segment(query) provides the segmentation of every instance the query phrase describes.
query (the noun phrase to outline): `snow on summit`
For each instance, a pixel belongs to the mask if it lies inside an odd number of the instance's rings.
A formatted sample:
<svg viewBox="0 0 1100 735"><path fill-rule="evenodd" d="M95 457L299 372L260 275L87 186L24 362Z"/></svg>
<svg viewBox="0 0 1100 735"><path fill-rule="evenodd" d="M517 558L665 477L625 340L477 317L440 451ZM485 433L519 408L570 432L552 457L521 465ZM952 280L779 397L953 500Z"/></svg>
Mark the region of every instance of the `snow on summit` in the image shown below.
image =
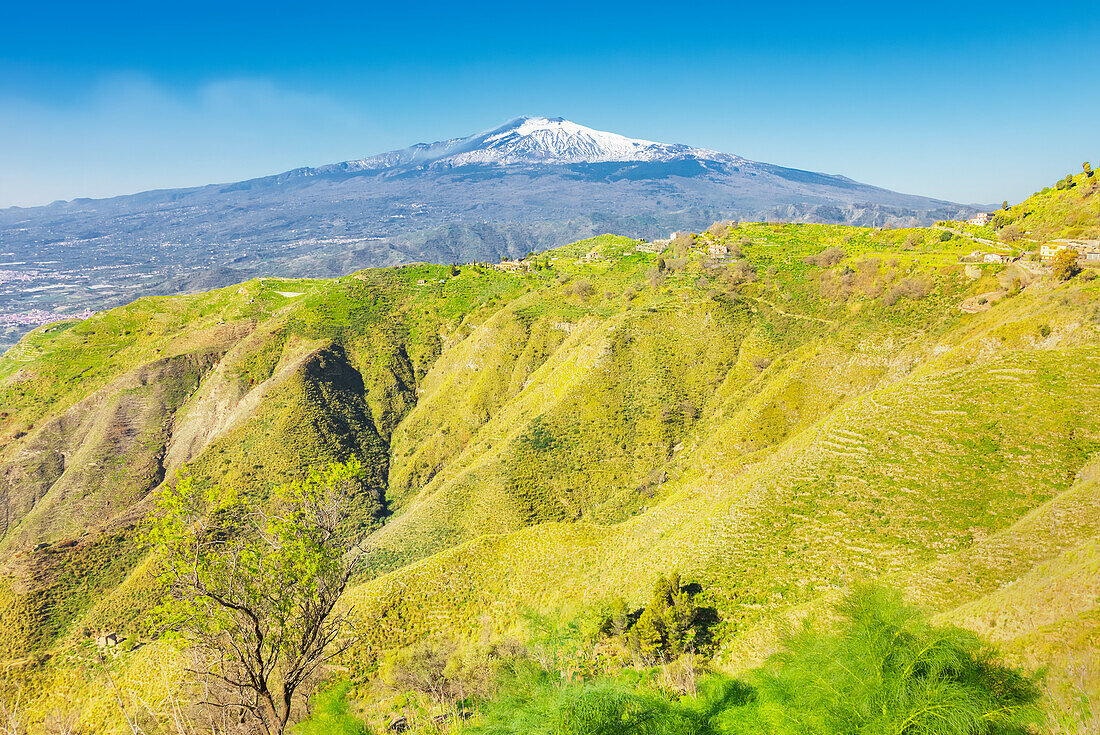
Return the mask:
<svg viewBox="0 0 1100 735"><path fill-rule="evenodd" d="M650 160L663 157L663 145L651 141L632 139L613 133L595 130L560 118L522 118L488 135L479 149L454 156L456 165L475 162L496 163L541 162L568 163L643 160Z"/></svg>
<svg viewBox="0 0 1100 735"><path fill-rule="evenodd" d="M679 144L666 144L627 137L614 133L592 129L561 118L520 117L498 128L471 136L428 144L419 144L403 150L386 153L362 160L337 165L343 170L391 168L401 166L453 167L478 164L485 165L564 164L641 161L666 161L687 158L727 162L744 162L740 157Z"/></svg>

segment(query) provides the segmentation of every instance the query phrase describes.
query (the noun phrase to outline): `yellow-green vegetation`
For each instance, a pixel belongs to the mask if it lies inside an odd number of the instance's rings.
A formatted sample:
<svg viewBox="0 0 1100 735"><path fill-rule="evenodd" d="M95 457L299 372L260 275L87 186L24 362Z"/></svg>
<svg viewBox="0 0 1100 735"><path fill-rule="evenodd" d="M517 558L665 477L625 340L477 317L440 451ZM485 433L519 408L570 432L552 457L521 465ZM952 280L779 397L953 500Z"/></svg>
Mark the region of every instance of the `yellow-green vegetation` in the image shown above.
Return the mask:
<svg viewBox="0 0 1100 735"><path fill-rule="evenodd" d="M314 703L314 710L309 720L299 724L295 731L299 735L369 735L369 731L361 721L349 714L346 698L350 684L345 681L331 686L316 697Z"/></svg>
<svg viewBox="0 0 1100 735"><path fill-rule="evenodd" d="M685 617L707 609L713 668L730 674L751 669L771 657L785 628L829 608L845 591L869 579L905 592L908 599L998 642L1016 664L1049 671L1043 701L1051 723L1098 720L1078 704L1100 698L1099 672L1072 668L1097 657L1097 453L1100 448L1100 280L1024 277L1011 266L961 264L976 241L937 230L753 223L719 227L653 244L607 235L530 257L520 265L413 266L366 271L332 281L263 279L207 294L144 300L73 325L40 328L0 359L0 641L5 697L22 687L27 716L40 725L57 707L52 691L86 702L75 714L90 730L126 727L101 673L66 664L89 639L111 631L145 644L160 634L143 613L161 602L154 563L135 529L153 510L152 491L186 465L197 481L256 496L332 462L359 461L364 469L357 517L369 528L363 565L344 597L357 636L340 663L350 680L347 705L378 725L405 706L386 678L403 651L446 636L472 651L461 666L477 666L508 640L531 641L531 617L617 609L626 647L647 662L703 648ZM127 673L155 656L177 656L162 642L112 654L122 702L139 710L148 678ZM701 589L689 598L653 595L654 579L674 568ZM975 314L959 308L962 302L997 289L1000 296ZM174 680L158 683L157 701L169 701ZM1056 196L1079 196L1082 182Z"/></svg>
<svg viewBox="0 0 1100 735"><path fill-rule="evenodd" d="M158 496L158 508L150 524L150 541L162 567L169 595L157 609L163 629L184 638L179 642L196 656L195 669L202 672L189 699L213 702L225 716L238 720L253 719L267 734L282 735L298 710L305 689L316 681L317 672L347 646L340 615L333 613L353 571L355 559L349 552L365 530L354 509L363 493L361 463L353 458L274 489L269 498L241 497L224 485L201 486L190 476L181 476L176 484L166 486Z"/></svg>
<svg viewBox="0 0 1100 735"><path fill-rule="evenodd" d="M808 733L926 733L930 735L976 733L1025 733L1039 719L1037 681L998 661L997 653L972 633L954 627L931 625L921 613L898 602L899 594L862 588L838 605L830 620L809 621L789 634L764 665L735 677L712 671L687 658L653 667L580 667L547 658L544 642L497 652L494 690L480 695L470 688L478 678L456 666L442 666L434 655L448 648L440 645L410 655L398 665L400 678L411 691L454 699L452 708L429 719L405 700L405 714L390 721L424 731L445 730L481 734L609 735L646 734L720 735ZM346 696L350 689L346 680L319 697L318 713L303 726L311 733L324 722L343 723L330 717L333 695ZM606 641L599 632L585 645L600 648Z"/></svg>
<svg viewBox="0 0 1100 735"><path fill-rule="evenodd" d="M931 627L916 613L879 592L861 591L840 606L838 630L808 624L761 667L739 680L715 675L689 684L693 697L677 697L664 682L629 676L573 682L563 686L536 671L512 683L503 696L489 706L484 719L471 729L474 733L513 734L612 735L619 733L706 735L816 733L1023 733L1038 714L1033 706L1038 693L1034 682L996 661L994 656L973 634L957 629Z"/></svg>
<svg viewBox="0 0 1100 735"><path fill-rule="evenodd" d="M990 224L991 228L1000 231L1011 239L1024 238L1041 241L1059 238L1087 238L1094 239L1100 236L1100 176L1086 164L1082 173L1067 176L1052 186L1045 188L1023 202L996 212Z"/></svg>
<svg viewBox="0 0 1100 735"><path fill-rule="evenodd" d="M1069 248L1064 248L1055 255L1051 264L1052 275L1059 280L1068 280L1078 274L1081 271L1077 264L1077 252Z"/></svg>

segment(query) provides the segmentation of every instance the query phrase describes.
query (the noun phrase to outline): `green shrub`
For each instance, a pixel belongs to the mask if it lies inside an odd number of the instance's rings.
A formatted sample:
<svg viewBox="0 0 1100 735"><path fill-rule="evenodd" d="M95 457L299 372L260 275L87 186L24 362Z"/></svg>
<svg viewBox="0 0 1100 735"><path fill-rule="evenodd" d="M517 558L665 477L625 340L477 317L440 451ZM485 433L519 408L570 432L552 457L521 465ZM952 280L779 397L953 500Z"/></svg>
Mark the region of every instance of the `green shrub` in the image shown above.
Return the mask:
<svg viewBox="0 0 1100 735"><path fill-rule="evenodd" d="M370 735L370 730L360 721L348 712L346 697L351 684L345 680L335 684L316 695L311 702L311 712L309 718L295 726L292 731L294 735Z"/></svg>
<svg viewBox="0 0 1100 735"><path fill-rule="evenodd" d="M903 604L898 593L878 590L858 590L837 608L845 623L839 631L826 635L808 624L753 676L757 696L744 706L725 711L719 718L722 732L801 733L895 733L913 735L964 735L1024 733L1037 716L1034 706L1040 695L1035 681L997 662L994 651L973 634L956 628L932 626L919 612Z"/></svg>
<svg viewBox="0 0 1100 735"><path fill-rule="evenodd" d="M471 730L474 734L485 735L692 735L711 732L703 716L692 708L673 704L657 694L637 691L624 677L587 683L561 683L558 677L529 666L520 671L505 687L503 696L488 706L480 723Z"/></svg>
<svg viewBox="0 0 1100 735"><path fill-rule="evenodd" d="M1077 263L1077 252L1074 248L1065 247L1057 252L1052 263L1052 274L1057 280L1064 281L1068 280L1080 272L1080 268Z"/></svg>
<svg viewBox="0 0 1100 735"><path fill-rule="evenodd" d="M623 639L630 650L644 660L650 662L674 659L682 653L695 651L699 649L709 652L711 644L711 627L716 621L713 609L697 607L691 585L682 586L679 574L674 572L668 577L662 574L657 579L652 597L648 605L637 614L627 617L636 620L632 625L628 625ZM615 625L614 618L608 618L603 627L609 632Z"/></svg>
<svg viewBox="0 0 1100 735"><path fill-rule="evenodd" d="M500 691L502 695L486 705L483 718L472 732L487 735L623 735L629 734L756 735L856 735L1004 735L1025 733L1036 717L1037 682L998 662L993 650L972 633L955 628L932 626L921 612L903 604L899 595L891 591L860 589L836 608L841 622L834 630L811 621L788 639L777 654L743 681L716 674L702 680L697 697L670 695L656 686L656 671L627 670L612 678L600 678L584 682L542 670L532 663L517 667ZM663 597L671 580L666 580L655 596Z"/></svg>

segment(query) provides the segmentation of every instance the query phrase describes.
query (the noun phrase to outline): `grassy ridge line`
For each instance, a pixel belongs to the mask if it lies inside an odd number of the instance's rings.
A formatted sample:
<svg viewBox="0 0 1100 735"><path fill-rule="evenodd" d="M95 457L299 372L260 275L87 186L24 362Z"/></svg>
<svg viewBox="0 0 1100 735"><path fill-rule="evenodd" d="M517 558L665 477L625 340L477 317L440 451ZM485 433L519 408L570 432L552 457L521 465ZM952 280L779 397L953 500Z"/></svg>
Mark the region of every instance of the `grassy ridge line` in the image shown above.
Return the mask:
<svg viewBox="0 0 1100 735"><path fill-rule="evenodd" d="M21 429L50 413L58 413L141 364L157 359L232 343L248 329L246 319L258 315L259 309L249 306L246 294L239 294L237 288L248 289L250 283L237 287L196 295L140 299L127 306L96 314L84 321L43 326L26 335L17 346L0 358L0 384L3 390L5 413L4 434Z"/></svg>
<svg viewBox="0 0 1100 735"><path fill-rule="evenodd" d="M411 538L406 528L416 526L416 553L425 553L424 536L431 525L458 537L503 529L475 525L454 516L446 508L467 512L472 521L498 522L501 508L516 507L512 528L526 521L523 514L542 513L551 518L587 517L614 495L616 487L633 488L642 475L661 463L672 442L654 433L659 430L633 409L633 403L693 399L691 411L705 410L705 398L694 377L663 378L653 368L660 364L661 341L669 335L662 317L622 313L598 321L590 317L569 325L570 334L533 373L507 393L508 401L471 437L468 444L423 489L418 499L376 536L374 543L393 544L397 535ZM482 371L476 335L439 366L449 380L423 397L404 425L424 434L433 417L450 415L440 410L440 403L469 396L468 382ZM575 455L572 462L586 467L571 487L561 480L546 489L546 477L529 477L524 472L541 461L531 452L545 452L539 441ZM704 365L726 350L736 350L739 339L733 331L727 340L721 332L688 326L695 334L674 336L681 350L691 347L700 357L682 357L684 363ZM618 446L608 446L601 427L615 433L616 421L631 437ZM616 361L616 342L630 341L629 365L623 369ZM690 305L680 314L689 326L696 314ZM558 470L550 463L543 472L577 472L576 467ZM595 447L613 467L601 468ZM606 412L624 408L629 412L618 418ZM393 448L396 456L401 457L400 439ZM642 410L658 414L660 404ZM709 310L697 315L713 322ZM662 446L656 456L646 447ZM487 517L482 511L487 508L499 509ZM629 389L617 384L628 379Z"/></svg>
<svg viewBox="0 0 1100 735"><path fill-rule="evenodd" d="M239 342L205 377L192 397L174 416L172 436L166 448L165 465L168 472L174 472L200 455L215 441L233 430L252 415L273 389L282 383L325 343L317 340L293 339L282 345L275 365L259 374L248 374L248 381L253 387L242 394L240 365L259 347L257 339L271 339L271 331L265 327L262 332L258 330Z"/></svg>
<svg viewBox="0 0 1100 735"><path fill-rule="evenodd" d="M1100 519L1095 512L1100 488L1096 480L1097 461L1093 460L1082 472L1086 477L1024 515L1009 527L988 535L976 531L974 543L915 572L910 582L919 593L919 598L941 609L958 605L977 596L995 594L1008 581L1025 574L1032 567L1100 534Z"/></svg>
<svg viewBox="0 0 1100 735"><path fill-rule="evenodd" d="M742 487L748 486L753 494L738 496L746 518L753 519L760 533L752 531L735 536L732 541L716 543L710 533L720 534L729 516L715 510L717 498L711 493L722 492L719 498L731 497L728 491L717 490L713 479L707 483L695 483L691 490L685 490L688 498L677 500L677 494L672 492L670 500L645 514L642 519L634 519L612 530L602 529L597 533L604 539L598 547L612 549L594 558L591 544L586 541L580 549L572 548L560 556L556 550L563 541L553 537L553 530L521 532L517 537L533 543L537 538L537 533L551 534L553 540L548 540L539 553L508 566L509 570L536 567L540 569L556 564L563 557L570 563L577 558L589 560L589 564L583 565L595 569L616 569L619 579L620 591L630 592L631 581L637 579L637 589L644 590L644 578L661 567L643 563L650 555L641 550L647 547L653 549L651 558L660 559L659 564L685 564L696 573L707 574L699 566L709 567L711 574L721 574L717 570L734 568L753 568L742 552L739 559L723 558L712 553L709 561L699 561L707 557L706 547L717 548L750 548L752 543L759 543L767 536L774 536L783 526L768 525L775 516L789 516L792 508L781 503L779 512L774 514L765 512L783 498L766 489L754 488L754 484L761 480L775 481L779 477L791 475L785 469L806 466L806 461L797 459L799 455L813 456L806 438L790 445L789 454L781 450L772 461L771 475L758 469L740 480ZM935 515L921 517L926 511L922 505L913 505L904 492L898 497L886 496L879 500L892 504L891 513L895 522L915 518L920 522L909 527L902 527L896 533L897 542L892 554L889 547L883 547L874 535L865 542L878 543L881 548L859 546L860 526L866 522L867 515L851 517L844 510L844 506L855 509L861 508L865 501L848 491L835 512L836 517L822 527L808 523L806 529L797 529L803 538L830 539L833 545L824 544L826 553L819 567L819 571L836 567L837 553L849 558L855 568L862 564L866 573L882 573L884 564L900 572L911 568L915 560L914 553L922 554L927 558L966 544L969 539L964 537L970 530L971 525L976 521L994 529L1006 522L1011 523L1015 517L1014 513L1026 512L1029 503L1042 501L1042 496L1034 497L1024 490L1019 510L1012 510L1012 505L1008 506L1008 518L1002 519L996 516L973 518L966 512L966 505L972 501L966 494L958 495L958 501L964 504L951 511L952 501ZM1027 452L1019 456L1006 474L1018 473L1020 478L1007 494L997 491L996 502L1018 496L1025 487L1038 483L1065 483L1064 477L1036 476L1029 477L1026 473L1031 464L1031 458L1045 455L1049 446L1044 439L1029 444L1027 434L1033 430L1034 415L1026 414L1017 418L1019 430L1011 436L1013 444L1023 441ZM920 412L920 406L899 405L898 395L903 395L914 386L903 381L894 383L884 388L884 395L874 394L864 403L871 408L870 417L865 419L838 418L842 426L850 426L854 423L873 424L882 413L902 408L914 417ZM552 575L565 588L558 600L583 598L585 594L599 595L599 586L588 587L589 577L583 574L580 579L572 579L566 572ZM992 376L1003 376L1006 367L1010 370L1016 369L1016 363L988 361L986 364L967 369L974 375L968 381L980 383ZM760 600L760 592L769 589L766 573L762 579L758 574L754 583L725 585L734 589L757 589L757 599L742 605L750 610L755 606L765 607L770 605L767 592ZM1063 373L1072 372L1080 354L1053 355L1045 368L1055 367ZM931 400L940 398L951 390L951 381L967 371L950 367L939 382L941 394ZM826 464L846 466L852 460L845 451L833 448L826 451ZM540 585L508 576L506 588L519 595L521 590L538 589ZM966 399L962 406L971 410L983 406L987 398L980 393L968 393L961 397ZM1023 394L1040 405L1046 393L1046 386L1039 382ZM829 515L829 497L836 497L836 492L813 494L815 500L826 502L826 507L815 512L818 518ZM914 462L905 452L893 460L904 473L922 462ZM709 510L718 525L711 526L709 531L700 529L699 518ZM1095 405L1096 395L1084 394L1078 397L1078 405L1084 406ZM758 549L765 554L757 559L766 567L769 561L774 564L775 554L764 549ZM1055 421L1061 414L1063 406L1056 406L1044 415ZM523 597L527 602L536 603L546 598L542 592ZM465 558L462 563L465 570L480 566L481 561ZM950 425L940 423L937 418L936 431L928 431L932 435L944 431ZM985 471L979 460L967 473L981 473ZM956 462L935 469L956 471L959 467ZM957 359L964 362L971 357L971 353L964 349ZM502 583L489 579L490 590L498 590ZM679 536L680 553L669 542ZM816 445L820 447L829 440L827 436L816 439ZM925 382L920 390L926 393L935 385ZM935 453L921 456L923 461L935 460ZM487 542L480 542L479 555L489 554L483 547ZM892 563L886 561L900 551L904 553ZM638 566L649 567L639 574L631 573ZM438 610L433 613L447 617L451 612ZM448 595L444 594L439 602L445 608ZM418 566L418 576L423 576L425 567ZM808 570L803 567L796 570L799 576ZM933 474L928 483L942 479ZM877 560L871 567L866 567L867 560ZM486 583L484 579L475 576L476 583ZM945 445L936 444L936 451L942 451ZM966 411L962 408L949 408L950 411ZM782 594L788 591L781 588L774 591ZM677 520L682 531L676 534ZM457 592L448 586L448 594ZM761 530L765 527L769 528L767 535ZM807 549L802 549L800 553L805 557ZM920 493L908 494L915 499ZM796 538L786 546L790 549ZM791 579L786 573L779 576ZM430 604L426 604L428 610L434 607ZM983 492L990 492L992 488L986 488ZM410 606L414 608L420 606L414 603ZM904 475L894 474L895 479ZM1095 427L1090 427L1088 431L1095 431ZM779 474L779 468L783 468L783 474ZM733 582L727 574L727 582ZM1012 449L1011 453L1016 454L1018 450ZM519 548L528 548L525 543ZM919 432L908 432L913 436ZM825 583L831 581L825 576ZM780 560L786 555L779 554Z"/></svg>
<svg viewBox="0 0 1100 735"><path fill-rule="evenodd" d="M941 615L940 619L966 627L994 641L1009 662L1045 673L1044 686L1052 730L1071 732L1085 724L1093 729L1100 725L1100 584L1100 539L1095 535L1033 567L995 591Z"/></svg>
<svg viewBox="0 0 1100 735"><path fill-rule="evenodd" d="M469 335L444 352L436 368L426 375L419 389L419 400L393 438L395 473L390 486L398 506L414 492L435 479L420 468L431 465L430 473L443 458L466 451L476 432L493 420L496 412L523 391L548 360L580 359L567 354L581 339L551 325L545 332L558 332L560 337L543 336L542 354L523 359L536 342L538 326L547 327L547 319L534 320L521 318L538 293L521 298L471 330ZM591 318L583 324L590 326L599 323Z"/></svg>
<svg viewBox="0 0 1100 735"><path fill-rule="evenodd" d="M201 352L157 360L119 379L45 424L8 452L8 461L0 467L0 500L7 523L1 528L0 551L9 563L12 551L41 541L54 542L84 532L117 529L141 516L138 507L147 492L164 478L159 455L170 433L171 415L184 402L201 375L220 357L217 352Z"/></svg>
<svg viewBox="0 0 1100 735"><path fill-rule="evenodd" d="M916 576L942 608L957 605L938 616L942 621L962 625L996 642L1011 661L1034 670L1046 669L1045 685L1055 723L1100 722L1100 637L1100 518L1095 511L1100 505L1100 458L1095 457L1079 472L1075 484L1004 531L982 540L964 552L940 561L935 567L923 570ZM970 589L979 596L960 595L946 580ZM985 579L984 585L974 586L973 578Z"/></svg>
<svg viewBox="0 0 1100 735"><path fill-rule="evenodd" d="M259 324L273 318L286 318L292 331L316 339L355 335L374 312L397 311L405 315L411 334L436 318L455 319L473 311L475 306L523 288L522 280L490 269L450 279L448 266L417 266L367 271L336 280L263 278L202 294L143 298L125 306L96 314L84 321L47 325L31 332L13 349L0 358L0 394L5 415L0 418L0 436L23 430L46 414L56 414L142 364L163 357L236 344ZM445 284L421 287L418 280L446 280ZM278 292L303 294L289 298Z"/></svg>

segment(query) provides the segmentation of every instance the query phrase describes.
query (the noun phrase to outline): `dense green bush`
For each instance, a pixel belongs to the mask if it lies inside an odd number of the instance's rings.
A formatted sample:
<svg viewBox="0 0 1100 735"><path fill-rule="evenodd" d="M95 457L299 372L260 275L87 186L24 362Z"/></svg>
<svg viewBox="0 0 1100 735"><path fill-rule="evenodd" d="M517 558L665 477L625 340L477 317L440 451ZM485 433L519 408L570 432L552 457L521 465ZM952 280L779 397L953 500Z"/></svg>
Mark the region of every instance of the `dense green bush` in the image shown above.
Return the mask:
<svg viewBox="0 0 1100 735"><path fill-rule="evenodd" d="M614 678L563 682L559 676L534 667L522 668L502 689L502 695L485 708L484 717L472 731L489 735L608 735L645 734L739 735L744 734L989 735L1027 732L1039 694L1035 681L997 661L993 650L971 633L954 628L933 626L917 611L904 605L895 593L861 589L838 607L841 623L832 633L810 623L787 640L781 651L743 681L716 674L701 684L698 697L669 697L643 673L628 671Z"/></svg>
<svg viewBox="0 0 1100 735"><path fill-rule="evenodd" d="M750 705L722 713L723 732L810 733L895 733L902 735L945 735L1022 733L1034 714L1032 707L1040 695L1036 683L1019 672L997 662L994 651L973 634L956 628L933 626L914 609L904 606L897 594L866 589L855 593L838 608L845 622L837 633L823 634L809 625L787 642L784 648L751 678L757 693Z"/></svg>
<svg viewBox="0 0 1100 735"><path fill-rule="evenodd" d="M627 616L624 625L610 615L604 625L605 632L612 633L616 627L625 627L622 637L628 649L647 663L673 659L682 654L700 649L710 651L710 627L715 622L712 610L699 608L695 603L693 586L682 586L679 574L674 572L670 576L660 575L656 581L653 594L647 606L637 613Z"/></svg>
<svg viewBox="0 0 1100 735"><path fill-rule="evenodd" d="M690 706L678 705L653 692L640 691L623 677L616 679L603 679L592 682L562 684L557 676L532 667L519 671L514 680L508 683L504 695L487 707L481 722L472 729L474 733L489 735L683 735L713 732L708 727L704 713Z"/></svg>
<svg viewBox="0 0 1100 735"><path fill-rule="evenodd" d="M1072 248L1066 247L1057 252L1052 263L1052 273L1055 278L1062 281L1068 280L1080 272L1080 268L1077 264L1077 251Z"/></svg>

